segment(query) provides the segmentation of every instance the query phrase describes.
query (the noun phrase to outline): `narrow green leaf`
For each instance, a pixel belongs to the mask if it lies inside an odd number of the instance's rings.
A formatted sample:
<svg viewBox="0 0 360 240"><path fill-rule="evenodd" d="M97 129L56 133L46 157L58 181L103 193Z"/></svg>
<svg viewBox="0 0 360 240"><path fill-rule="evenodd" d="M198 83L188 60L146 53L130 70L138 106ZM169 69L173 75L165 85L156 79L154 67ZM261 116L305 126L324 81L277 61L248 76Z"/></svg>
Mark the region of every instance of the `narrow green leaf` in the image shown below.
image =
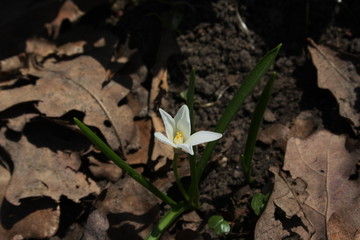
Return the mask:
<svg viewBox="0 0 360 240"><path fill-rule="evenodd" d="M259 62L250 73L247 77L244 82L239 88L225 110L217 125L215 129L216 132L223 133L226 129L231 121L235 116L244 101L250 94L263 76L268 70L271 65L274 61L282 45L283 44L279 44L278 46L268 52ZM215 147L218 141L214 141L207 144L201 159L198 164L197 170L198 172L198 179L201 178L202 173L207 163L210 158Z"/></svg>
<svg viewBox="0 0 360 240"><path fill-rule="evenodd" d="M89 139L92 143L96 146L110 159L123 170L131 177L151 192L156 196L171 206L175 206L177 203L156 187L139 173L130 166L120 157L104 142L90 129L78 119L74 118L76 124Z"/></svg>
<svg viewBox="0 0 360 240"><path fill-rule="evenodd" d="M263 117L265 111L268 103L271 96L273 86L276 74L273 72L272 76L265 87L256 105L248 132L247 140L245 148L245 152L243 156L240 157L240 161L246 177L247 182L250 183L251 181L251 165L253 157L256 142L258 133Z"/></svg>

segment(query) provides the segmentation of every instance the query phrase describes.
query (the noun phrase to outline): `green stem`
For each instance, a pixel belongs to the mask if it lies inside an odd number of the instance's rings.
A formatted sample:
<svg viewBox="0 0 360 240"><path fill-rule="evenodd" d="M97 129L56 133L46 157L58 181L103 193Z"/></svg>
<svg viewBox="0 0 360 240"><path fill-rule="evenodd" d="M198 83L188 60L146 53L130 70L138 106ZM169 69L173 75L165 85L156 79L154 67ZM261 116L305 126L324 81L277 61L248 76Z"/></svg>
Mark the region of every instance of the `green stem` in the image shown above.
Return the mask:
<svg viewBox="0 0 360 240"><path fill-rule="evenodd" d="M189 210L189 206L182 203L181 203L176 206L172 207L169 212L167 212L165 216L161 219L157 226L152 230L145 240L159 240L162 235L175 220L182 214L186 211Z"/></svg>
<svg viewBox="0 0 360 240"><path fill-rule="evenodd" d="M185 189L182 183L181 182L180 177L178 173L178 159L179 151L178 149L174 149L173 169L174 174L177 185L184 198L186 201L187 202L189 201L189 197L185 190Z"/></svg>
<svg viewBox="0 0 360 240"><path fill-rule="evenodd" d="M263 116L271 96L271 94L275 79L275 73L273 73L270 79L266 85L256 105L248 131L247 141L246 142L244 155L240 156L240 162L243 168L246 177L246 181L250 184L252 182L251 175L251 166L253 158L255 147L256 142L261 123L263 119Z"/></svg>
<svg viewBox="0 0 360 240"><path fill-rule="evenodd" d="M84 124L76 118L73 119L78 126L94 145L95 145L102 151L104 155L110 159L123 170L131 177L163 201L173 207L177 205L177 203L160 190L129 165L121 158L104 142L91 130Z"/></svg>
<svg viewBox="0 0 360 240"><path fill-rule="evenodd" d="M189 188L190 201L192 205L196 208L200 207L199 206L199 194L198 179L196 165L196 152L194 155L190 156L190 160L189 158L190 164L191 181L190 190Z"/></svg>

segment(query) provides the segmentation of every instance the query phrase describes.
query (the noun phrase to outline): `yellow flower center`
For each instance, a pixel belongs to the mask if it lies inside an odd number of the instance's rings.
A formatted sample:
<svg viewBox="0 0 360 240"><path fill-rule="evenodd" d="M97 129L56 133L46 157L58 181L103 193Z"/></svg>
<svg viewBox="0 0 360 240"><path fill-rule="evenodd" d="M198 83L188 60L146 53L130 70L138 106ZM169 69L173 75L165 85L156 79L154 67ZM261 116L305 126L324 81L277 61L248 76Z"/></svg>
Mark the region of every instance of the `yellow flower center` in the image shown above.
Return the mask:
<svg viewBox="0 0 360 240"><path fill-rule="evenodd" d="M175 144L182 144L184 141L184 139L183 135L181 131L178 131L176 134L176 135L173 141Z"/></svg>

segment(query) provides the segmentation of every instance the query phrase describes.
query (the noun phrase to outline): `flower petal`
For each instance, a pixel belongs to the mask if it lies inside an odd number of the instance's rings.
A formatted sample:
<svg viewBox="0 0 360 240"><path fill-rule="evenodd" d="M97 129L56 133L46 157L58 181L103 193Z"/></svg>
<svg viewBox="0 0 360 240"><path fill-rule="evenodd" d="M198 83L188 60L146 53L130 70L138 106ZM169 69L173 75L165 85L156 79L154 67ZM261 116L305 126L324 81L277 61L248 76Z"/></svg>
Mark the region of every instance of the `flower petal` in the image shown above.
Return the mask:
<svg viewBox="0 0 360 240"><path fill-rule="evenodd" d="M165 128L167 137L173 141L174 137L174 133L176 126L175 121L172 117L171 115L170 115L162 109L160 107L159 111L163 121Z"/></svg>
<svg viewBox="0 0 360 240"><path fill-rule="evenodd" d="M156 138L161 142L165 144L169 145L175 148L176 148L176 146L171 140L166 137L161 133L159 132L155 132L154 134L155 138Z"/></svg>
<svg viewBox="0 0 360 240"><path fill-rule="evenodd" d="M187 144L176 144L176 147L179 148L180 148L184 151L190 154L190 155L194 155L193 147Z"/></svg>
<svg viewBox="0 0 360 240"><path fill-rule="evenodd" d="M177 130L175 131L181 131L183 134L185 142L186 141L189 139L191 132L190 116L188 107L186 106L188 105L183 105L179 110L174 118L176 125Z"/></svg>
<svg viewBox="0 0 360 240"><path fill-rule="evenodd" d="M210 131L200 131L191 135L189 139L184 143L191 146L192 146L217 140L221 138L223 134Z"/></svg>

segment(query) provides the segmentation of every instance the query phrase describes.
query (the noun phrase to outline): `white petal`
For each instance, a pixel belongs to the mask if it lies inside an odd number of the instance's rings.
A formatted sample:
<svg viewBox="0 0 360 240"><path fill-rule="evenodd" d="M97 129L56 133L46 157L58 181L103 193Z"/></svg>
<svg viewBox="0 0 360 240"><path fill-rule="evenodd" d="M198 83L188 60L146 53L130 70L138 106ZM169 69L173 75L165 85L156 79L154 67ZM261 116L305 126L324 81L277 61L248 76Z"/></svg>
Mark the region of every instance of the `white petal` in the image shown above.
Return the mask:
<svg viewBox="0 0 360 240"><path fill-rule="evenodd" d="M160 107L159 111L163 121L165 128L167 137L173 141L174 137L174 132L176 127L175 122L175 120L166 112L162 109Z"/></svg>
<svg viewBox="0 0 360 240"><path fill-rule="evenodd" d="M183 134L185 142L190 137L191 131L190 117L189 110L187 106L188 105L183 105L179 110L174 118L176 125L177 131L181 131Z"/></svg>
<svg viewBox="0 0 360 240"><path fill-rule="evenodd" d="M222 136L222 134L210 131L200 131L191 135L189 139L185 142L185 144L192 146L217 140L221 138Z"/></svg>
<svg viewBox="0 0 360 240"><path fill-rule="evenodd" d="M170 140L161 133L159 132L155 132L154 134L155 138L156 138L161 142L171 146L175 148L176 148L176 145Z"/></svg>
<svg viewBox="0 0 360 240"><path fill-rule="evenodd" d="M193 147L187 144L176 144L176 147L179 148L180 148L184 151L190 154L190 155L194 155Z"/></svg>

